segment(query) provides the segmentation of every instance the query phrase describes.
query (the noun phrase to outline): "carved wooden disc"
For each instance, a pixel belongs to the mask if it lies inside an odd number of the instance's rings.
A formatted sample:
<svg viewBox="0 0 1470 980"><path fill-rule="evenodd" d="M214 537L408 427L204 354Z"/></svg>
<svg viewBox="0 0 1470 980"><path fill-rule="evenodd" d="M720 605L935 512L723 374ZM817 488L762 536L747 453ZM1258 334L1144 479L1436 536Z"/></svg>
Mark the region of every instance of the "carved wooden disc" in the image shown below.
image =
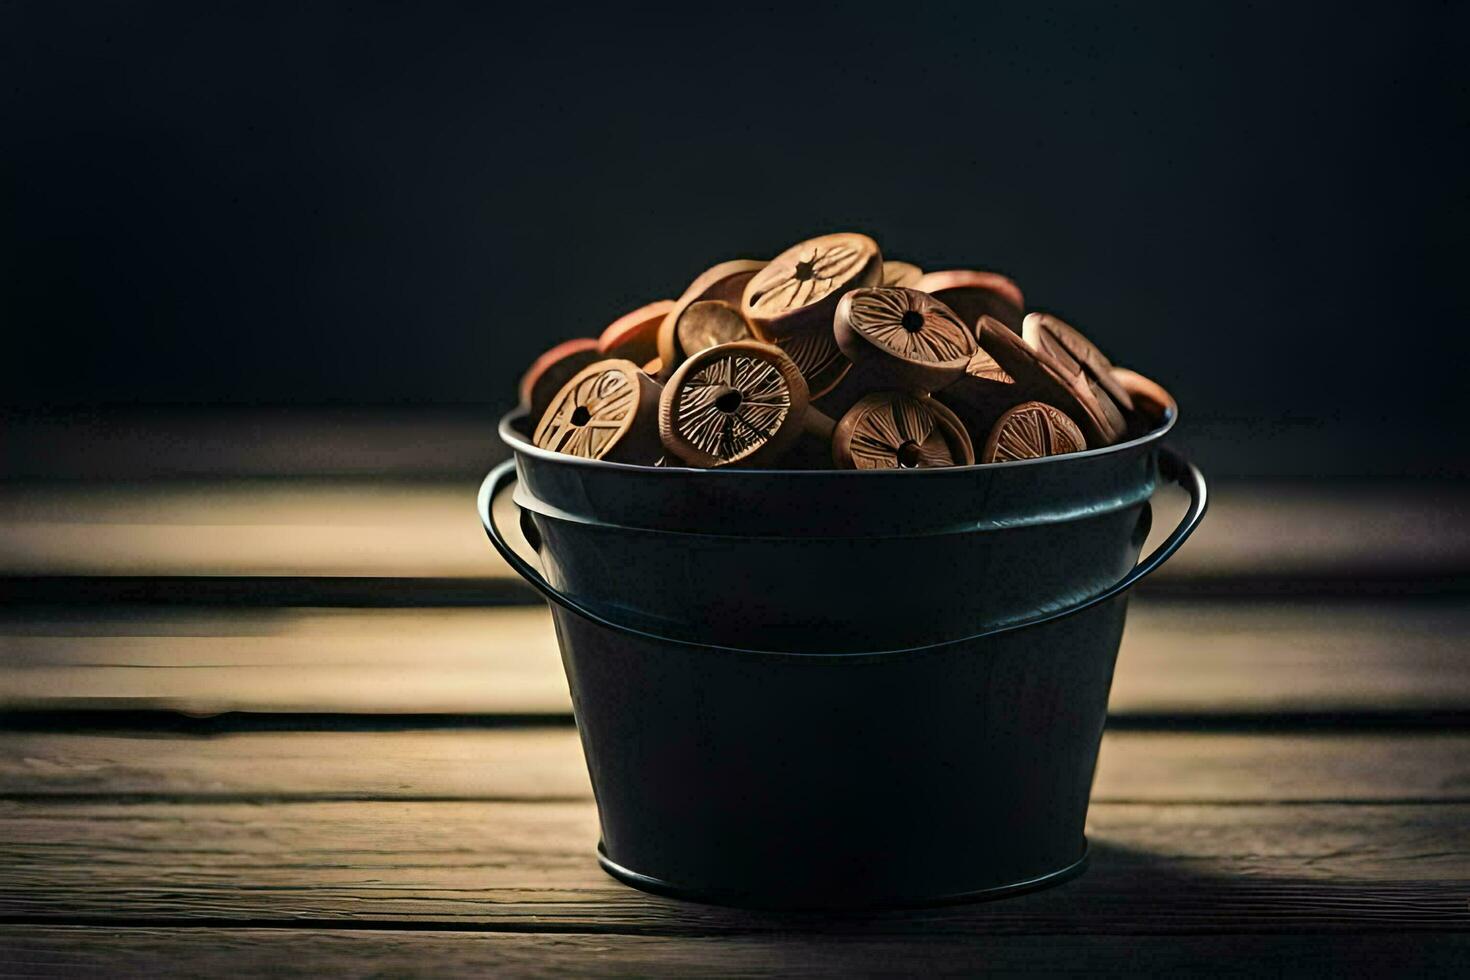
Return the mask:
<svg viewBox="0 0 1470 980"><path fill-rule="evenodd" d="M1069 367L1074 362L1123 409L1131 410L1133 406L1130 393L1112 374L1112 364L1090 340L1075 328L1053 315L1033 312L1024 319L1022 329L1023 339L1034 348L1044 350Z"/></svg>
<svg viewBox="0 0 1470 980"><path fill-rule="evenodd" d="M1025 304L1023 294L1015 282L998 273L973 270L943 270L925 274L913 287L929 293L948 305L965 323L973 327L982 316L989 315L1019 331Z"/></svg>
<svg viewBox="0 0 1470 980"><path fill-rule="evenodd" d="M920 268L910 263L896 260L885 260L882 269L881 285L888 286L901 286L914 288L924 274Z"/></svg>
<svg viewBox="0 0 1470 980"><path fill-rule="evenodd" d="M1105 444L1116 442L1126 434L1127 423L1119 406L1109 392L1087 367L1054 341L1054 336L1042 323L1043 314L1030 314L1026 319L1030 326L1023 324L1023 341L1037 353L1038 361L1066 387L1074 394L1078 402L1095 422ZM1119 388L1116 381L1111 378L1110 366L1107 375L1109 387ZM1028 335L1036 340L1027 340Z"/></svg>
<svg viewBox="0 0 1470 980"><path fill-rule="evenodd" d="M678 334L679 323L686 309L693 304L704 301L722 301L739 308L745 286L767 263L760 260L737 259L720 263L708 269L693 280L666 316L658 329L657 352L663 363L661 378L668 378L689 353L680 344Z"/></svg>
<svg viewBox="0 0 1470 980"><path fill-rule="evenodd" d="M659 432L665 448L675 456L696 467L753 466L775 460L790 447L800 433L809 401L806 385L796 364L776 347L755 341L742 341L708 348L689 357L677 370L663 391L659 406Z"/></svg>
<svg viewBox="0 0 1470 980"><path fill-rule="evenodd" d="M721 300L702 300L690 304L682 309L675 320L674 331L679 347L686 356L716 345L742 340L754 339L749 322L735 305Z"/></svg>
<svg viewBox="0 0 1470 980"><path fill-rule="evenodd" d="M1080 451L1086 449L1086 441L1077 425L1061 410L1039 401L1028 401L1006 411L992 428L983 450L981 461L987 463L1036 458Z"/></svg>
<svg viewBox="0 0 1470 980"><path fill-rule="evenodd" d="M830 322L832 312L841 296L849 289L875 285L882 279L882 259L877 243L867 236L854 233L840 233L810 239L791 247L776 257L750 280L744 292L742 308L762 337L774 339Z"/></svg>
<svg viewBox="0 0 1470 980"><path fill-rule="evenodd" d="M535 429L532 441L537 447L589 459L607 459L650 463L657 457L656 444L650 436L654 408L658 395L658 386L631 362L620 359L607 359L589 365L569 380L557 394Z"/></svg>
<svg viewBox="0 0 1470 980"><path fill-rule="evenodd" d="M783 338L773 342L794 361L807 384L810 398L815 399L827 393L837 386L850 371L852 364L839 348L830 329L818 326Z"/></svg>
<svg viewBox="0 0 1470 980"><path fill-rule="evenodd" d="M973 445L963 425L953 413L929 396L895 391L873 392L859 400L838 422L833 441L833 460L839 467L865 469L925 468L967 465L974 462Z"/></svg>
<svg viewBox="0 0 1470 980"><path fill-rule="evenodd" d="M941 389L962 375L976 350L976 341L969 328L946 306L926 293L903 287L874 287L853 290L842 297L834 314L833 331L837 345L850 360L880 369L879 374L899 385L929 391Z"/></svg>
<svg viewBox="0 0 1470 980"><path fill-rule="evenodd" d="M663 320L675 305L674 301L665 299L651 303L630 312L617 319L604 330L598 340L598 350L607 357L627 359L639 364L645 362L657 355L658 330Z"/></svg>
<svg viewBox="0 0 1470 980"><path fill-rule="evenodd" d="M1117 423L1122 421L1113 405L1116 420L1109 419L1082 372L1070 371L1046 352L1034 349L1006 325L986 315L977 326L978 345L991 357L971 362L980 374L967 373L943 393L947 402L965 405L965 415L979 431L987 431L1000 413L1024 401L1041 401L1060 409L1081 429L1091 446L1098 447L1114 443L1122 432ZM982 376L992 363L1013 380L1011 384L998 383Z"/></svg>
<svg viewBox="0 0 1470 980"><path fill-rule="evenodd" d="M572 376L602 356L597 349L597 341L589 338L579 338L563 342L538 356L519 381L520 402L530 408L530 418L539 420L554 397Z"/></svg>
<svg viewBox="0 0 1470 980"><path fill-rule="evenodd" d="M716 299L739 305L746 286L754 275L767 266L768 260L736 259L719 263L706 270L694 279L680 296L680 301L696 301L702 299Z"/></svg>

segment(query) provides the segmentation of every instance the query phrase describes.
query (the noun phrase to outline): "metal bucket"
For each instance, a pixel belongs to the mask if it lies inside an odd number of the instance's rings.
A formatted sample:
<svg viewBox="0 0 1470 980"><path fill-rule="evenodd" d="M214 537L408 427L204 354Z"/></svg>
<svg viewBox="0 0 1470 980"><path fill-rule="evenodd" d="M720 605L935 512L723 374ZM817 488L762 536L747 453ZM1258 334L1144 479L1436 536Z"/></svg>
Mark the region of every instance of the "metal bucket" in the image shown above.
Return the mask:
<svg viewBox="0 0 1470 980"><path fill-rule="evenodd" d="M1171 411L1153 433L1108 449L1029 462L900 473L654 470L588 461L533 450L510 417L501 427L517 458L493 470L481 487L478 510L493 544L517 572L549 599L601 820L600 864L615 877L643 890L739 906L795 908L881 907L994 897L1065 880L1085 865L1084 820L1129 589L1182 545L1205 512L1205 485L1199 471L1157 444L1174 419ZM1192 497L1186 516L1154 552L1134 566L1148 523L1147 501L1161 473ZM517 475L523 526L551 581L512 549L493 520L491 502ZM753 555L797 565L780 582L818 610L748 598L770 580L750 574ZM867 560L866 591L849 591L862 577L842 566ZM965 590L1004 596L989 606L963 599ZM903 516L884 524L897 502ZM903 593L897 617L890 595Z"/></svg>
<svg viewBox="0 0 1470 980"><path fill-rule="evenodd" d="M526 440L526 419L517 413L501 421L501 436L514 451L519 477L515 495L529 536L537 537L544 575L559 592L613 621L675 639L802 652L903 647L938 642L1064 608L1105 589L1132 567L1147 532L1160 441L1175 421L1171 408L1148 435L1113 447L1045 460L916 471L707 470L642 467L585 460L537 449Z"/></svg>

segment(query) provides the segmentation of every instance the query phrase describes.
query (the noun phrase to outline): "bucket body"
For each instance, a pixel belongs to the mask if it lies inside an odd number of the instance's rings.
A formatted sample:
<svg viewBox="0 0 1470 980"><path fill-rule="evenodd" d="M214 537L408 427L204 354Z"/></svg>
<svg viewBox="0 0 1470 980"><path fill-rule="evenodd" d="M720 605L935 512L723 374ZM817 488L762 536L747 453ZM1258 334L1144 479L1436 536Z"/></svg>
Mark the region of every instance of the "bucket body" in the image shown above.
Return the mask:
<svg viewBox="0 0 1470 980"><path fill-rule="evenodd" d="M990 897L1062 879L1081 868L1086 850L1084 821L1127 598L1121 597L1076 616L1039 626L911 653L853 657L712 651L613 633L566 610L555 610L558 637L600 815L603 867L635 886L678 896L750 907L821 908L894 906Z"/></svg>
<svg viewBox="0 0 1470 980"><path fill-rule="evenodd" d="M601 820L600 862L612 875L646 890L740 906L788 908L882 907L992 897L1063 880L1083 867L1087 804L1130 587L1178 548L1204 514L1204 487L1199 472L1158 445L1173 421L1172 405L1152 433L1118 446L1052 459L915 472L702 471L622 466L543 452L528 444L524 417L503 420L502 433L517 458L491 473L480 492L480 514L493 543L510 564L552 602L555 625ZM1186 518L1148 558L1136 565L1162 463L1194 499ZM494 523L490 500L514 478L527 539L541 560L539 570L517 554Z"/></svg>

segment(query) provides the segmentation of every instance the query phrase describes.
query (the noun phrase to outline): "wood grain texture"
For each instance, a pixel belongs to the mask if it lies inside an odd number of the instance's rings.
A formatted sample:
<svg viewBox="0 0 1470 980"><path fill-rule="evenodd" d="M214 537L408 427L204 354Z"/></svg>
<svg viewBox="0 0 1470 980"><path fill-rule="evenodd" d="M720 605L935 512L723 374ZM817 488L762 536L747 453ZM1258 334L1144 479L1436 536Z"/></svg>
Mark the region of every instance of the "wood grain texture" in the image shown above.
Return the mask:
<svg viewBox="0 0 1470 980"><path fill-rule="evenodd" d="M543 605L494 609L368 610L313 610L309 609L120 611L99 615L83 610L49 610L5 617L0 623L0 705L6 708L173 710L205 715L225 711L288 712L312 711L566 714L570 703L548 611Z"/></svg>
<svg viewBox="0 0 1470 980"><path fill-rule="evenodd" d="M1386 603L1342 602L1136 602L1131 606L1109 707L1114 717L1159 711L1185 714L1317 712L1458 711L1470 703L1470 670L1466 670L1465 631L1470 625L1470 610L1463 601Z"/></svg>
<svg viewBox="0 0 1470 980"><path fill-rule="evenodd" d="M548 614L545 608L309 610L154 609L135 611L55 607L10 610L0 621L0 709L166 709L205 714L230 710L566 714L571 707ZM1143 598L1132 602L1109 705L1114 719L1165 714L1198 717L1300 713L1463 712L1470 709L1470 671L1465 670L1465 636L1470 634L1470 610L1459 600L1303 603L1162 601Z"/></svg>
<svg viewBox="0 0 1470 980"><path fill-rule="evenodd" d="M248 733L201 738L134 735L11 733L0 735L0 797L21 800L54 799L173 802L258 802L355 800L484 800L571 801L592 798L577 733L569 725L515 730ZM1224 734L1109 732L1104 735L1092 798L1098 802L1320 803L1325 802L1470 802L1470 734Z"/></svg>
<svg viewBox="0 0 1470 980"><path fill-rule="evenodd" d="M839 977L936 975L1136 977L1140 975L1195 976L1412 976L1461 974L1470 969L1470 935L1364 936L1031 936L967 938L839 937L817 935L676 937L627 935L257 928L217 930L148 927L108 931L66 926L25 927L0 927L0 969L13 976L155 976L183 972L205 976L236 976L244 972L290 977L389 976L645 977L652 975L751 977L802 975Z"/></svg>
<svg viewBox="0 0 1470 980"><path fill-rule="evenodd" d="M822 916L742 912L648 896L613 882L591 860L598 829L592 803L305 803L274 806L0 802L0 922L75 920L140 924L197 921L273 923L321 918L366 925L407 922L659 934L784 932L796 928L838 933L915 935L1168 933L1470 931L1470 805L1094 805L1089 823L1094 859L1090 872L1065 886L999 903L856 916Z"/></svg>
<svg viewBox="0 0 1470 980"><path fill-rule="evenodd" d="M838 422L832 440L832 457L838 467L861 469L929 468L967 465L974 462L974 450L969 435L960 420L938 400L922 393L910 394L899 391L878 391L862 397Z"/></svg>
<svg viewBox="0 0 1470 980"><path fill-rule="evenodd" d="M478 477L429 483L302 480L200 480L102 486L76 483L0 485L0 576L331 576L451 579L511 575L488 545L472 510ZM1349 586L1387 576L1470 576L1470 494L1445 485L1359 484L1333 488L1301 483L1227 483L1212 486L1211 512L1197 533L1146 586L1174 581L1323 579ZM1155 528L1161 537L1181 503L1169 490L1158 496Z"/></svg>

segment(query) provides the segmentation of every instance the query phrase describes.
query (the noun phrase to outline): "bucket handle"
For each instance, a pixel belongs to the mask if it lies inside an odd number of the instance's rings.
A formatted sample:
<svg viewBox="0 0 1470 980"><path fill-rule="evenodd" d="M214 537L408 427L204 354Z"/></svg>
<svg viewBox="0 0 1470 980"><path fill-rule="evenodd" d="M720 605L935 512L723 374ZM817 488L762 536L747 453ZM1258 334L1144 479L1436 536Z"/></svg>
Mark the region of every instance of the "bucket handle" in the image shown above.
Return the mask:
<svg viewBox="0 0 1470 980"><path fill-rule="evenodd" d="M906 653L965 642L1063 619L1106 602L1126 592L1165 562L1195 530L1204 516L1208 504L1206 482L1198 468L1170 449L1161 448L1158 467L1162 476L1185 490L1190 498L1189 507L1179 523L1156 549L1138 563L1114 585L1074 605L1038 616L999 626L962 638L897 649L846 654L850 656ZM799 655L786 651L753 650L667 637L610 621L552 586L536 568L515 552L494 520L492 504L494 500L516 476L515 459L510 459L492 469L483 482L478 493L477 506L481 521L492 544L514 570L548 600L601 627L643 640L736 652Z"/></svg>

